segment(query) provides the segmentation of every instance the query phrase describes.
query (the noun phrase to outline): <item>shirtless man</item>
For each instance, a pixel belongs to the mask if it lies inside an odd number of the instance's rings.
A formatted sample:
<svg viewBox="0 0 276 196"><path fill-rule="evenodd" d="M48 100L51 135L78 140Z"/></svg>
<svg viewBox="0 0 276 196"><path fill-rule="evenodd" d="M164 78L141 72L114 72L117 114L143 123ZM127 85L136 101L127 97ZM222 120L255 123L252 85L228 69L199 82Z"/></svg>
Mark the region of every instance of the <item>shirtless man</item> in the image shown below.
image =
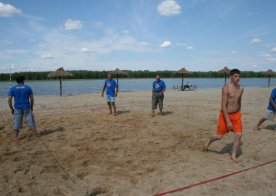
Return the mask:
<svg viewBox="0 0 276 196"><path fill-rule="evenodd" d="M222 139L224 134L228 133L229 131L234 132L234 139L232 152L231 159L236 162L240 162L237 158L237 152L240 145L242 133L242 129L241 114L240 110L241 108L241 100L244 89L239 84L240 76L240 72L237 68L230 71L230 77L231 81L227 84L225 84L222 90L222 96L221 111L219 117L218 125L217 130L217 134L209 139L205 144L202 151L208 151L208 147L215 141Z"/></svg>

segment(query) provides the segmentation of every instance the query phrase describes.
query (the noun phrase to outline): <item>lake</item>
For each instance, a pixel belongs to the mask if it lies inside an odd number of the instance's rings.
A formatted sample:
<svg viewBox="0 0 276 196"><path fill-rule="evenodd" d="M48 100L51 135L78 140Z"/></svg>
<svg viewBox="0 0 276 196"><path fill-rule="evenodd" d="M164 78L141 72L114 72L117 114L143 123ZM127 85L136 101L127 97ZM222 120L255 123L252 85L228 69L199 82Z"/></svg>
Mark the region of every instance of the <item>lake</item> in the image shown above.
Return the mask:
<svg viewBox="0 0 276 196"><path fill-rule="evenodd" d="M104 83L104 80L63 80L63 95L76 94L86 94L100 92ZM32 88L35 95L59 95L59 80L47 80L45 81L26 81L25 84L30 85ZM153 79L119 79L119 87L120 91L124 92L128 91L140 91L151 90ZM224 83L224 78L185 78L184 81L185 85L189 81L192 85L196 85L197 87L202 89L207 88L221 88ZM244 78L239 82L245 87L267 87L268 78ZM181 86L181 78L163 78L167 86L167 89L171 89L175 86ZM0 97L6 96L9 89L9 82L5 81L6 82L0 82ZM276 78L271 78L271 85L276 85ZM11 85L15 85L14 81Z"/></svg>

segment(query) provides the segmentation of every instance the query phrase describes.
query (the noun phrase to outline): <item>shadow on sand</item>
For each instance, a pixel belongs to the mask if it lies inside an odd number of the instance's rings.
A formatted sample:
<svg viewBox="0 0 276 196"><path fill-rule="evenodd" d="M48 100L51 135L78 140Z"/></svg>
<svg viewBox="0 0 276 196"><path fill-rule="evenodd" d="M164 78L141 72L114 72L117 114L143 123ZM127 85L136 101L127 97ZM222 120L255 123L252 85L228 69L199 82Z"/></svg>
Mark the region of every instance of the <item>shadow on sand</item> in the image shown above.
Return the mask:
<svg viewBox="0 0 276 196"><path fill-rule="evenodd" d="M162 115L169 115L175 113L171 111L166 111L162 113L164 114Z"/></svg>
<svg viewBox="0 0 276 196"><path fill-rule="evenodd" d="M268 125L265 127L263 128L270 130L276 131L276 124L272 124L274 125Z"/></svg>
<svg viewBox="0 0 276 196"><path fill-rule="evenodd" d="M41 136L45 136L56 132L63 132L64 130L64 128L62 127L56 127L54 128L49 128L45 129L41 132L40 133L39 135Z"/></svg>
<svg viewBox="0 0 276 196"><path fill-rule="evenodd" d="M227 154L231 155L232 150L233 146L233 142L229 144L226 144L220 151L212 150L208 150L211 152L213 152L219 154ZM237 153L237 157L241 156L243 153L241 147L243 145L242 141L241 143Z"/></svg>
<svg viewBox="0 0 276 196"><path fill-rule="evenodd" d="M130 111L128 110L119 110L118 112L117 110L117 115L121 115L126 113L130 113Z"/></svg>

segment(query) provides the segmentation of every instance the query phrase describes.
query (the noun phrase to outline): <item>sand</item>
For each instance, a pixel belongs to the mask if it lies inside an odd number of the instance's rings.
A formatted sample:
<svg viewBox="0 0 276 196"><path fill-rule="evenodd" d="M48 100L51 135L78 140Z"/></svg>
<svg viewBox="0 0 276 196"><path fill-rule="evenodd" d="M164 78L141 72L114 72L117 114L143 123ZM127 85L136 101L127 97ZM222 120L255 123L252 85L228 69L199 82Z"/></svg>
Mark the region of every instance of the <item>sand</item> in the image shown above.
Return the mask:
<svg viewBox="0 0 276 196"><path fill-rule="evenodd" d="M41 96L35 97L35 108L34 112L40 137L36 139L26 139L27 125L21 132L21 139L17 144L11 142L12 116L8 108L6 98L0 98L1 111L0 138L0 195L57 195L146 196L178 188L276 159L276 121L266 121L260 131L254 132L253 128L256 122L265 112L271 88L247 88L244 94L242 104L243 123L244 131L239 159L243 161L237 164L230 160L229 154L231 150L233 134L226 135L224 139L212 145L207 153L201 152L202 145L211 135L215 133L220 106L221 89L201 89L183 92L168 90L165 95L165 116L151 117L151 92L134 92L120 93L117 102L118 113L116 117L109 115L105 101L99 94L79 95L59 97L53 96ZM276 195L276 162L272 164L211 183L195 187L172 195L176 196L183 195Z"/></svg>

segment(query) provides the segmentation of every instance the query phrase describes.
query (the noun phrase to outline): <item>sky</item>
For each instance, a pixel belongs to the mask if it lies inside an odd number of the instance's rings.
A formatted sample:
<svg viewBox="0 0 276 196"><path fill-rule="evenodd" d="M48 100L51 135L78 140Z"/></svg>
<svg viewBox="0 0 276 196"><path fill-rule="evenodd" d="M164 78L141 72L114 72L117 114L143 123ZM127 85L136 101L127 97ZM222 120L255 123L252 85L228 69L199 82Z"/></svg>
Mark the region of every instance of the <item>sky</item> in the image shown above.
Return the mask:
<svg viewBox="0 0 276 196"><path fill-rule="evenodd" d="M221 69L225 66L242 70L263 71L269 69L276 71L276 1L272 0L128 0L10 0L0 0L0 73L8 73L11 64L12 72L29 71L52 71L62 66L68 70L112 70L116 68L131 70L178 70L184 67L191 71L215 71Z"/></svg>

